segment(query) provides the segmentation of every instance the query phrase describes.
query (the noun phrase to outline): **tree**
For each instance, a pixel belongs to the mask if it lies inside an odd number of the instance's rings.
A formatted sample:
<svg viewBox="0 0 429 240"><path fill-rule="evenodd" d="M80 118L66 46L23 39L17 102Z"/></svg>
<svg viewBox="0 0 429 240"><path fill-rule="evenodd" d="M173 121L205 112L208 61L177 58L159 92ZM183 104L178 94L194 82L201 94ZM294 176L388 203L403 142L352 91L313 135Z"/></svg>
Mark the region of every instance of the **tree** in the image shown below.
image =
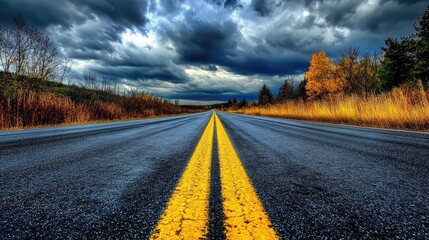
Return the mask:
<svg viewBox="0 0 429 240"><path fill-rule="evenodd" d="M259 91L258 94L258 104L263 105L268 104L273 102L273 95L270 90L266 84L263 84L263 85Z"/></svg>
<svg viewBox="0 0 429 240"><path fill-rule="evenodd" d="M417 33L416 52L416 61L415 66L413 70L413 77L418 80L422 80L426 85L429 84L429 4L425 11L421 15L418 20L418 25L414 26Z"/></svg>
<svg viewBox="0 0 429 240"><path fill-rule="evenodd" d="M10 73L11 67L13 63L16 52L16 46L14 43L13 37L13 33L12 29L3 27L4 26L0 26L0 62L4 72L9 73Z"/></svg>
<svg viewBox="0 0 429 240"><path fill-rule="evenodd" d="M380 76L380 81L381 87L385 90L389 90L396 86L398 86L403 83L413 80L412 72L414 67L416 63L415 58L416 40L411 37L402 37L400 41L396 39L389 38L385 41L386 47L382 48L384 54L384 58L381 63Z"/></svg>
<svg viewBox="0 0 429 240"><path fill-rule="evenodd" d="M57 76L56 78L58 82L62 83L67 79L70 83L70 78L72 74L71 63L67 58L64 58L60 63L58 66L57 72Z"/></svg>
<svg viewBox="0 0 429 240"><path fill-rule="evenodd" d="M345 90L347 94L351 94L366 95L372 92L377 91L379 87L378 74L380 62L380 58L378 54L374 53L373 54L367 53L362 56L359 49L351 47L343 51L340 57L336 66L336 77L346 84Z"/></svg>
<svg viewBox="0 0 429 240"><path fill-rule="evenodd" d="M238 102L238 107L241 108L246 107L247 106L247 102L245 98L244 98Z"/></svg>
<svg viewBox="0 0 429 240"><path fill-rule="evenodd" d="M294 89L292 85L292 83L290 79L286 79L283 84L280 88L275 100L278 102L283 102L287 100L295 98L294 97Z"/></svg>
<svg viewBox="0 0 429 240"><path fill-rule="evenodd" d="M360 51L358 48L349 47L342 52L339 59L335 69L336 77L342 80L346 85L345 91L348 93L358 93L362 92L360 84L360 81L357 68L358 68Z"/></svg>
<svg viewBox="0 0 429 240"><path fill-rule="evenodd" d="M57 57L58 53L54 44L50 41L49 37L44 35L39 31L36 28L28 26L22 16L18 16L14 18L14 26L7 28L0 25L0 61L3 71L17 75L29 76L44 79L53 78L57 76L56 71L59 71L62 62Z"/></svg>
<svg viewBox="0 0 429 240"><path fill-rule="evenodd" d="M97 81L97 77L95 74L88 72L84 72L82 76L83 77L84 85L86 88L91 89L97 89L98 87ZM138 90L131 89L130 92L132 92L132 96L137 95Z"/></svg>
<svg viewBox="0 0 429 240"><path fill-rule="evenodd" d="M339 94L343 94L346 85L342 79L337 78L335 72L335 68L331 60L327 57L325 52L320 52L312 55L309 70L305 75L307 82L305 86L307 95L308 95L309 99L316 99L325 98L330 96Z"/></svg>
<svg viewBox="0 0 429 240"><path fill-rule="evenodd" d="M359 83L357 89L359 90L354 92L363 95L367 95L374 92L379 91L380 87L380 83L378 74L380 66L380 55L376 53L371 54L365 54L360 60L357 68L358 82Z"/></svg>
<svg viewBox="0 0 429 240"><path fill-rule="evenodd" d="M14 18L14 41L16 49L16 53L14 57L15 69L16 74L23 75L25 74L25 62L27 59L28 52L30 47L30 38L31 32L27 27L25 21L22 16L17 16L15 17Z"/></svg>
<svg viewBox="0 0 429 240"><path fill-rule="evenodd" d="M305 77L298 85L297 89L295 91L295 98L298 99L303 99L303 100L307 99L306 89L305 87L307 83L307 79Z"/></svg>

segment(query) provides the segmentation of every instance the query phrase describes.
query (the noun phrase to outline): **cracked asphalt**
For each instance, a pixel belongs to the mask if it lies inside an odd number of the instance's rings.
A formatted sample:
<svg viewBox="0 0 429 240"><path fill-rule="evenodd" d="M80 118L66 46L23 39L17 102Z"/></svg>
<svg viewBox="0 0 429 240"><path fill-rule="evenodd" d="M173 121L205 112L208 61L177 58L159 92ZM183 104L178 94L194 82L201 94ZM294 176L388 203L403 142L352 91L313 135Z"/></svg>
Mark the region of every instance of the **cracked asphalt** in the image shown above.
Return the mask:
<svg viewBox="0 0 429 240"><path fill-rule="evenodd" d="M148 239L155 228L186 169L213 112L144 120L4 132L0 132L0 239ZM429 239L429 134L393 131L241 115L218 112L219 117L237 155L278 236L283 239ZM230 154L231 150L224 150L222 146L217 146L219 135L214 132L211 168L208 222L208 239L223 239L226 235L222 228L228 217L222 212L221 155L218 151ZM235 171L239 177L244 173Z"/></svg>

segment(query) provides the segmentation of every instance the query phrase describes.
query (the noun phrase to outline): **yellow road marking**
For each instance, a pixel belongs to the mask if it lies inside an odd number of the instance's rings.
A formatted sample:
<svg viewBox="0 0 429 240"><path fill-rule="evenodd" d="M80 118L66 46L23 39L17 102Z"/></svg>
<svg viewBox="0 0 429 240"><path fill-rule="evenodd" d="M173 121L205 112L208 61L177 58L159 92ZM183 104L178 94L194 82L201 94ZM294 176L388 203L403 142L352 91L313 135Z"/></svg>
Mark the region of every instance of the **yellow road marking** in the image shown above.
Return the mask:
<svg viewBox="0 0 429 240"><path fill-rule="evenodd" d="M218 116L216 114L216 124L220 165L221 188L223 201L223 209L225 217L224 223L226 239L279 239L268 216L265 211L261 202L255 191L227 134Z"/></svg>
<svg viewBox="0 0 429 240"><path fill-rule="evenodd" d="M210 186L210 178L213 138L214 132L214 116L213 114L179 182L162 216L154 230L150 239L206 239L208 231L208 218Z"/></svg>

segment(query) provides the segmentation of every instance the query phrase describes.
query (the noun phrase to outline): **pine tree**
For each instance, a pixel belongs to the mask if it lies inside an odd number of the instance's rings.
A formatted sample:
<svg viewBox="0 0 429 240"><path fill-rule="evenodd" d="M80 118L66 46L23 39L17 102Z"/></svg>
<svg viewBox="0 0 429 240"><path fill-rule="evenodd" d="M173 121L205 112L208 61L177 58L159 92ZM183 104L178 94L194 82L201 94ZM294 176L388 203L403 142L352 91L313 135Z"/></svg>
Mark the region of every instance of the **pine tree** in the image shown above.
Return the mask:
<svg viewBox="0 0 429 240"><path fill-rule="evenodd" d="M414 38L410 37L404 37L399 41L395 39L389 38L385 41L386 47L382 48L384 54L384 58L381 65L380 74L380 81L381 85L384 90L389 90L393 87L398 86L403 83L409 81L413 80L412 72L415 65L415 56L416 42Z"/></svg>
<svg viewBox="0 0 429 240"><path fill-rule="evenodd" d="M417 32L417 36L416 49L415 53L416 61L415 66L413 70L413 74L414 78L418 80L422 80L426 85L429 84L429 4L425 11L421 15L418 20L418 25L415 25L415 29Z"/></svg>
<svg viewBox="0 0 429 240"><path fill-rule="evenodd" d="M263 84L263 85L259 91L258 94L258 102L261 106L262 105L268 104L273 102L273 96L270 90L266 84Z"/></svg>
<svg viewBox="0 0 429 240"><path fill-rule="evenodd" d="M238 102L238 106L239 108L243 108L243 107L247 106L247 102L245 98L244 98Z"/></svg>
<svg viewBox="0 0 429 240"><path fill-rule="evenodd" d="M295 92L295 98L300 99L298 98L306 100L308 96L307 96L305 87L307 83L307 79L305 77L299 84Z"/></svg>
<svg viewBox="0 0 429 240"><path fill-rule="evenodd" d="M294 97L294 89L290 80L285 80L283 84L280 88L276 98L277 103L278 102L283 102L287 100L295 98Z"/></svg>

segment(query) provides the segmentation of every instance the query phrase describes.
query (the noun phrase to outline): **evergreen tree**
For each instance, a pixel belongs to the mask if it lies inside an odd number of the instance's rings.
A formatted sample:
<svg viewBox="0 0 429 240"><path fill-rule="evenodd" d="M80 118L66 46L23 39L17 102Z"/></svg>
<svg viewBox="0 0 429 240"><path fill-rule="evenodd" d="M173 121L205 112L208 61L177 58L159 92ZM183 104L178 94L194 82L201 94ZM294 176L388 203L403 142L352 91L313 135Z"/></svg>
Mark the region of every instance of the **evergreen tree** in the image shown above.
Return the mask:
<svg viewBox="0 0 429 240"><path fill-rule="evenodd" d="M416 40L411 37L404 37L399 41L395 39L389 38L385 41L386 47L382 48L384 54L384 58L381 65L380 74L380 84L384 90L389 90L393 87L398 86L403 83L409 81L413 80L412 72L415 65L415 60Z"/></svg>
<svg viewBox="0 0 429 240"><path fill-rule="evenodd" d="M244 98L238 102L238 106L239 108L243 108L243 107L247 106L247 102L245 98Z"/></svg>
<svg viewBox="0 0 429 240"><path fill-rule="evenodd" d="M416 62L415 66L413 70L413 74L414 78L418 80L422 80L426 85L429 83L429 4L425 11L421 15L418 20L418 25L415 25L415 29L417 32L416 55Z"/></svg>
<svg viewBox="0 0 429 240"><path fill-rule="evenodd" d="M280 88L276 98L277 103L278 102L282 102L294 98L294 89L290 80L285 80L283 84Z"/></svg>
<svg viewBox="0 0 429 240"><path fill-rule="evenodd" d="M305 87L307 83L307 79L305 77L299 84L295 92L295 98L307 99L306 89Z"/></svg>
<svg viewBox="0 0 429 240"><path fill-rule="evenodd" d="M268 104L273 102L273 96L270 90L266 84L263 84L263 85L259 91L258 94L258 102L261 106L262 105Z"/></svg>

